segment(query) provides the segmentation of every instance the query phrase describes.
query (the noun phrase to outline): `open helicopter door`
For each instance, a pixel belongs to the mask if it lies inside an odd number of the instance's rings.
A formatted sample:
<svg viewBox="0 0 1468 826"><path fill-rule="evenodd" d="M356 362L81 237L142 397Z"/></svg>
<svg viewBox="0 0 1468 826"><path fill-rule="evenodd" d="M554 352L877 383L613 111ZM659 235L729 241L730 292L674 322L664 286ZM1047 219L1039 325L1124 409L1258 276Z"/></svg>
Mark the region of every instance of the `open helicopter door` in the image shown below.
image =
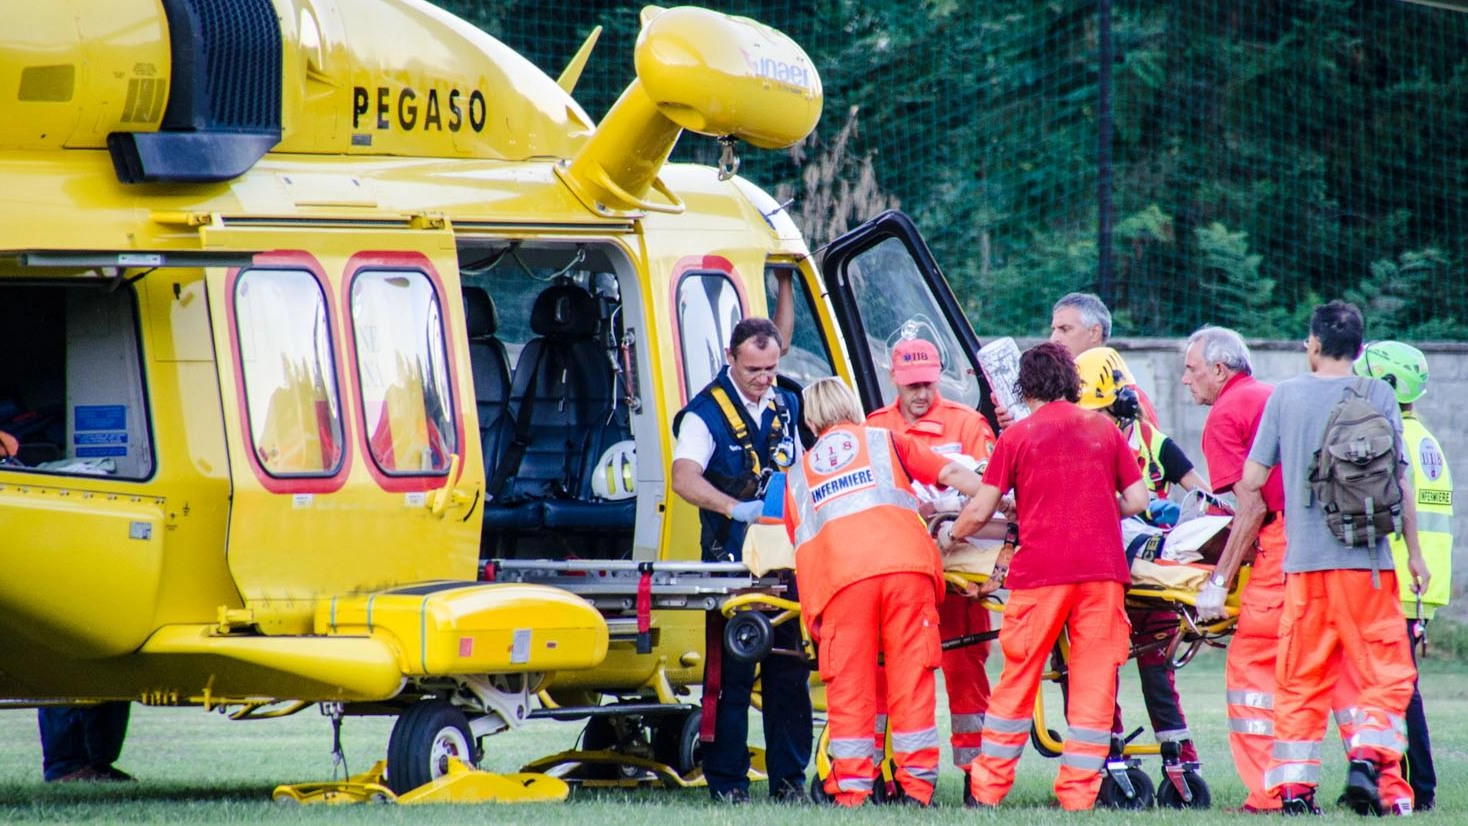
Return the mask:
<svg viewBox="0 0 1468 826"><path fill-rule="evenodd" d="M903 212L888 210L828 244L820 262L828 293L841 327L853 366L856 388L868 412L892 402L896 392L889 378L891 348L902 338L923 338L935 344L943 363L940 385L942 397L980 409L994 425L988 385L978 367L977 353L981 343L914 223Z"/></svg>

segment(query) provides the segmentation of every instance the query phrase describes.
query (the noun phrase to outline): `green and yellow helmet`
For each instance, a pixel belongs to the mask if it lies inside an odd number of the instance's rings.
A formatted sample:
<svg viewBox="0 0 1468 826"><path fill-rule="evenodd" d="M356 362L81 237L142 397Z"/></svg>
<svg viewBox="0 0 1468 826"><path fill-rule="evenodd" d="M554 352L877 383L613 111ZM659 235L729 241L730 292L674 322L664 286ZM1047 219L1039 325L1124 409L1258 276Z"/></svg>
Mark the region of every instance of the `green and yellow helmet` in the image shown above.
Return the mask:
<svg viewBox="0 0 1468 826"><path fill-rule="evenodd" d="M1384 380L1394 388L1398 402L1403 405L1413 403L1425 393L1428 379L1428 366L1424 354L1413 346L1397 341L1381 341L1368 344L1354 364L1355 374Z"/></svg>

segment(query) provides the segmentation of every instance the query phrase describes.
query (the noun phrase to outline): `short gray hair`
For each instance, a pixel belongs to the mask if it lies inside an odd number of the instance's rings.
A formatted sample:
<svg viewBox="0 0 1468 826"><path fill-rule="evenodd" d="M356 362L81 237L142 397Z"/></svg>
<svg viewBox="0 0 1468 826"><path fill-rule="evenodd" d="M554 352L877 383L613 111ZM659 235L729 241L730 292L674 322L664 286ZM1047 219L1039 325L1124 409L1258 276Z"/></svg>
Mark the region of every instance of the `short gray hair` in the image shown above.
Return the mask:
<svg viewBox="0 0 1468 826"><path fill-rule="evenodd" d="M1103 341L1110 338L1112 326L1111 314L1105 303L1097 295L1089 293L1072 292L1059 299L1052 308L1052 314L1065 307L1074 308L1078 313L1083 324L1088 327L1100 325Z"/></svg>
<svg viewBox="0 0 1468 826"><path fill-rule="evenodd" d="M1252 375L1252 367L1250 350L1239 333L1229 328L1209 325L1202 327L1190 335L1187 341L1187 348L1191 349L1193 345L1202 342L1201 355L1206 364L1220 364L1236 372Z"/></svg>

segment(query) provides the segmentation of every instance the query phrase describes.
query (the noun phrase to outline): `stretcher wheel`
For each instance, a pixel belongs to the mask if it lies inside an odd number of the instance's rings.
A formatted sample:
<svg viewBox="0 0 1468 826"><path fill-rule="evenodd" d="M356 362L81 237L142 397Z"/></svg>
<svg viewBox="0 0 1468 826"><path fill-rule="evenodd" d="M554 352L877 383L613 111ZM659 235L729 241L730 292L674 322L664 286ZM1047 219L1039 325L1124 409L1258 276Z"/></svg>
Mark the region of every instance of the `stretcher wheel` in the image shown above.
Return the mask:
<svg viewBox="0 0 1468 826"><path fill-rule="evenodd" d="M1156 799L1155 788L1149 776L1138 765L1127 768L1125 775L1132 786L1133 794L1129 797L1123 788L1111 774L1103 772L1103 780L1097 799L1098 804L1112 809L1125 810L1142 810L1152 808Z"/></svg>
<svg viewBox="0 0 1468 826"><path fill-rule="evenodd" d="M736 614L727 621L724 631L724 640L725 650L736 660L746 663L756 662L766 657L773 649L773 627L768 617L756 611L743 611Z"/></svg>
<svg viewBox="0 0 1468 826"><path fill-rule="evenodd" d="M455 758L469 766L477 766L479 753L466 716L461 710L445 700L425 700L408 707L398 718L391 732L387 753L387 784L394 793L400 795L425 784L447 773L449 758Z"/></svg>
<svg viewBox="0 0 1468 826"><path fill-rule="evenodd" d="M668 766L681 776L687 776L701 765L701 747L700 732L702 716L701 710L696 709L686 714L665 716L654 728L653 749L654 759Z"/></svg>
<svg viewBox="0 0 1468 826"><path fill-rule="evenodd" d="M1030 730L1030 740L1033 747L1038 753L1047 758L1056 758L1062 755L1060 751L1050 748L1041 737L1037 726L1032 722ZM1052 729L1046 729L1050 742L1062 742L1061 734Z"/></svg>
<svg viewBox="0 0 1468 826"><path fill-rule="evenodd" d="M808 793L812 802L818 805L832 805L834 802L824 787L824 782L818 772L814 774L810 783Z"/></svg>
<svg viewBox="0 0 1468 826"><path fill-rule="evenodd" d="M871 798L873 805L900 805L907 799L907 792L895 778L895 767L891 760L886 760L875 778Z"/></svg>
<svg viewBox="0 0 1468 826"><path fill-rule="evenodd" d="M1193 798L1191 802L1184 801L1182 794L1165 774L1159 780L1157 788L1157 802L1160 807L1179 809L1211 809L1211 791L1201 775L1192 770L1187 770L1181 775Z"/></svg>

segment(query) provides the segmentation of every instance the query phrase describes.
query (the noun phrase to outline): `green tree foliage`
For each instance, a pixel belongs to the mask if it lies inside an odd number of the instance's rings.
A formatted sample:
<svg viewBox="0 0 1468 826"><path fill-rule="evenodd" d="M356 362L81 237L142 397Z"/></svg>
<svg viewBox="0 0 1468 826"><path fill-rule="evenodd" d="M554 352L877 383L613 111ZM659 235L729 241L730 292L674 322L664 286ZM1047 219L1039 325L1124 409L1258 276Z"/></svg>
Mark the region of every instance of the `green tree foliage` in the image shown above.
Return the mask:
<svg viewBox="0 0 1468 826"><path fill-rule="evenodd" d="M1114 292L1110 297L1120 334L1177 335L1209 322L1230 324L1257 336L1294 336L1298 319L1321 297L1349 296L1367 309L1369 334L1427 338L1468 338L1468 93L1468 15L1389 0L1112 0L1114 138ZM801 202L860 189L871 210L895 200L918 221L981 335L1041 333L1055 296L1097 285L1097 3L1093 0L815 0L708 0L707 5L772 24L803 45L821 72L827 113L812 144L782 153L744 149L742 175ZM576 97L598 118L630 80L640 3L444 0L441 5L474 21L555 76L595 24L607 27ZM861 214L838 219L812 207L802 219L815 247ZM718 146L706 137L684 137L674 159L714 162ZM819 169L814 160L838 145L847 160ZM846 115L859 111L859 129Z"/></svg>

